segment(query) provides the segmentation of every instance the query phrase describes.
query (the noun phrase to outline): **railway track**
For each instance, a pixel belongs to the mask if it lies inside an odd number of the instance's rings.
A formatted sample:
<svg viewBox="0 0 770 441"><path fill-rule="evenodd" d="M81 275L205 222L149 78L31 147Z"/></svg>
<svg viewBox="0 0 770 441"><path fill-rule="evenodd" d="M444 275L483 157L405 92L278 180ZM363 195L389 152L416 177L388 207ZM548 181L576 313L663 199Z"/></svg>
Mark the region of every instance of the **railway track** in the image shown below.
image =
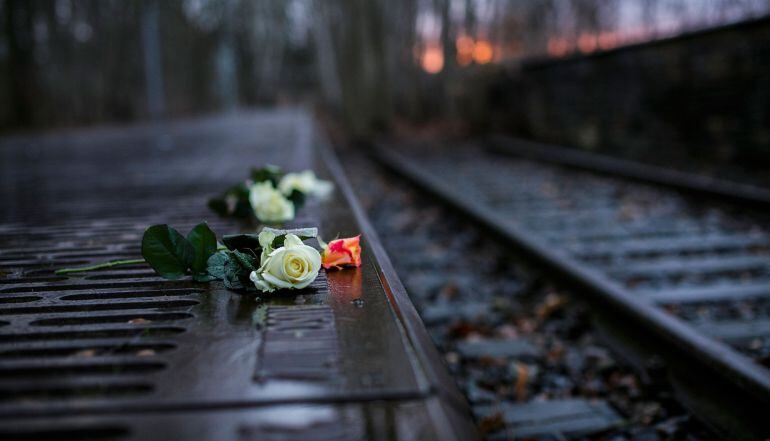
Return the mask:
<svg viewBox="0 0 770 441"><path fill-rule="evenodd" d="M481 149L476 145L443 146L440 150L426 146L386 146L375 148L376 160L471 218L541 268L588 299L596 323L607 340L646 376L665 376L683 405L727 439L762 439L770 433L766 416L770 403L770 243L765 214L746 209L757 206L742 195L728 195L733 205L716 204L711 198L695 198L664 187L639 175L624 179L624 170L603 170L598 174L561 166ZM724 199L725 194L699 187L695 193Z"/></svg>

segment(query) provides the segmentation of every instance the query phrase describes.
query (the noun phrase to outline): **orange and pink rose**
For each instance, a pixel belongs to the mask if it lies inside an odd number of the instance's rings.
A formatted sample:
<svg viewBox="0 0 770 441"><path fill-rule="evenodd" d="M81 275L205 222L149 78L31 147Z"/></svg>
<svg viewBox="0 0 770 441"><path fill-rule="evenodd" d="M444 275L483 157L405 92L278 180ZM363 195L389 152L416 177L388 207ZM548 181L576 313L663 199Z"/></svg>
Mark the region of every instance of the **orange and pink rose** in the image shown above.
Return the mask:
<svg viewBox="0 0 770 441"><path fill-rule="evenodd" d="M361 258L360 235L354 237L338 239L331 241L327 244L322 253L322 265L325 269L336 268L340 268L348 266L357 267L361 266Z"/></svg>

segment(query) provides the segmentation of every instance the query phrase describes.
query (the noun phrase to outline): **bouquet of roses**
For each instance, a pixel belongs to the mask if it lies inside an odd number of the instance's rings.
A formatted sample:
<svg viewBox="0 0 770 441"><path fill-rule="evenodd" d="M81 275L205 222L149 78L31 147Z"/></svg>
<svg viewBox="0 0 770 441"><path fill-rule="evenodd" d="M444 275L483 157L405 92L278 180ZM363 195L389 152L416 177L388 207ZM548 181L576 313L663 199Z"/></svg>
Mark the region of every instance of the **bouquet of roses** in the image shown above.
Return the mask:
<svg viewBox="0 0 770 441"><path fill-rule="evenodd" d="M361 265L359 236L331 241L328 245L320 239L316 228L282 230L266 227L257 234L225 235L219 243L214 232L204 222L197 225L185 236L168 225L153 225L146 229L142 239L141 249L143 259L118 260L77 268L57 269L56 274L64 274L89 271L124 265L147 263L161 276L168 279L177 279L189 274L197 282L220 280L230 289L272 292L278 289L303 289L315 280L321 267L328 269L349 266L357 267ZM253 215L262 223L279 223L292 220L296 211L308 197L327 198L333 189L333 183L318 179L312 170L285 174L277 167L269 165L259 169L252 169L250 179L235 185L219 197L210 200L208 206L219 215L247 218ZM316 238L322 251L305 244L305 240Z"/></svg>
<svg viewBox="0 0 770 441"><path fill-rule="evenodd" d="M108 262L87 267L62 269L55 272L59 274L87 271L128 264L147 263L161 276L168 279L178 279L188 274L197 282L222 281L227 288L237 290L272 292L278 289L302 289L311 284L317 277L321 267L327 269L361 265L360 236L333 240L327 244L318 238L317 228L282 230L266 227L257 234L224 235L220 244L215 234L204 221L194 227L185 237L175 229L167 225L154 225L146 229L142 239L141 250L143 259ZM303 242L314 237L321 246L321 252Z"/></svg>
<svg viewBox="0 0 770 441"><path fill-rule="evenodd" d="M278 224L294 219L296 211L302 206L308 197L325 198L333 191L333 183L317 178L313 171L309 170L295 173L283 173L279 167L269 165L262 168L252 170L249 179L227 189L221 196L210 199L208 205L215 212L221 216L247 218L253 215L260 221L264 223Z"/></svg>

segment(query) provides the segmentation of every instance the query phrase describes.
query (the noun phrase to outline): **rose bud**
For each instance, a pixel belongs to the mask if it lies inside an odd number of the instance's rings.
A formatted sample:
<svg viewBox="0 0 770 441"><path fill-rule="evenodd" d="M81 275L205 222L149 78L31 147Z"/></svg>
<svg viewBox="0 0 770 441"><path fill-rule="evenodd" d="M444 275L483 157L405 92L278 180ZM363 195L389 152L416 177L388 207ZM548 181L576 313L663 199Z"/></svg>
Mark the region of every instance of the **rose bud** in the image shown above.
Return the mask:
<svg viewBox="0 0 770 441"><path fill-rule="evenodd" d="M360 235L353 237L333 240L326 244L322 253L322 265L325 269L329 269L333 267L340 268L347 266L359 267L361 264L361 258Z"/></svg>

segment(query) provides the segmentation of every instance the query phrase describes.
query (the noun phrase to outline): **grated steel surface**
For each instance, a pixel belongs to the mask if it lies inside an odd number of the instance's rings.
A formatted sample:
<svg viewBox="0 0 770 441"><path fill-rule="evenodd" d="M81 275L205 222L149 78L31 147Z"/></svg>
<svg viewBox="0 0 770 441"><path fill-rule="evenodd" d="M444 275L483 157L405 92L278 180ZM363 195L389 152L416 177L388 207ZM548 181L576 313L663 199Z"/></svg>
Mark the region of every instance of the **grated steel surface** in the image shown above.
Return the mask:
<svg viewBox="0 0 770 441"><path fill-rule="evenodd" d="M316 135L310 118L301 111L287 110L122 128L101 129L32 137L12 137L0 140L0 187L3 196L0 217L0 439L439 439L471 433L463 403L437 399L435 379L424 375L428 366L414 355L425 349L416 347L411 329L396 312L389 285L395 282L382 276L382 260L374 257L375 236L365 233L362 269L324 273L310 288L296 293L259 298L230 292L217 283L199 284L186 280L167 282L143 264L56 277L54 269L117 259L140 258L139 244L144 227L166 222L184 233L204 219L218 235L244 231L248 226L218 219L206 207L206 199L247 175L249 168L271 162L290 170L309 168L344 185L318 158ZM306 205L291 226L318 225L325 237L357 234L362 228L342 190L331 201Z"/></svg>

